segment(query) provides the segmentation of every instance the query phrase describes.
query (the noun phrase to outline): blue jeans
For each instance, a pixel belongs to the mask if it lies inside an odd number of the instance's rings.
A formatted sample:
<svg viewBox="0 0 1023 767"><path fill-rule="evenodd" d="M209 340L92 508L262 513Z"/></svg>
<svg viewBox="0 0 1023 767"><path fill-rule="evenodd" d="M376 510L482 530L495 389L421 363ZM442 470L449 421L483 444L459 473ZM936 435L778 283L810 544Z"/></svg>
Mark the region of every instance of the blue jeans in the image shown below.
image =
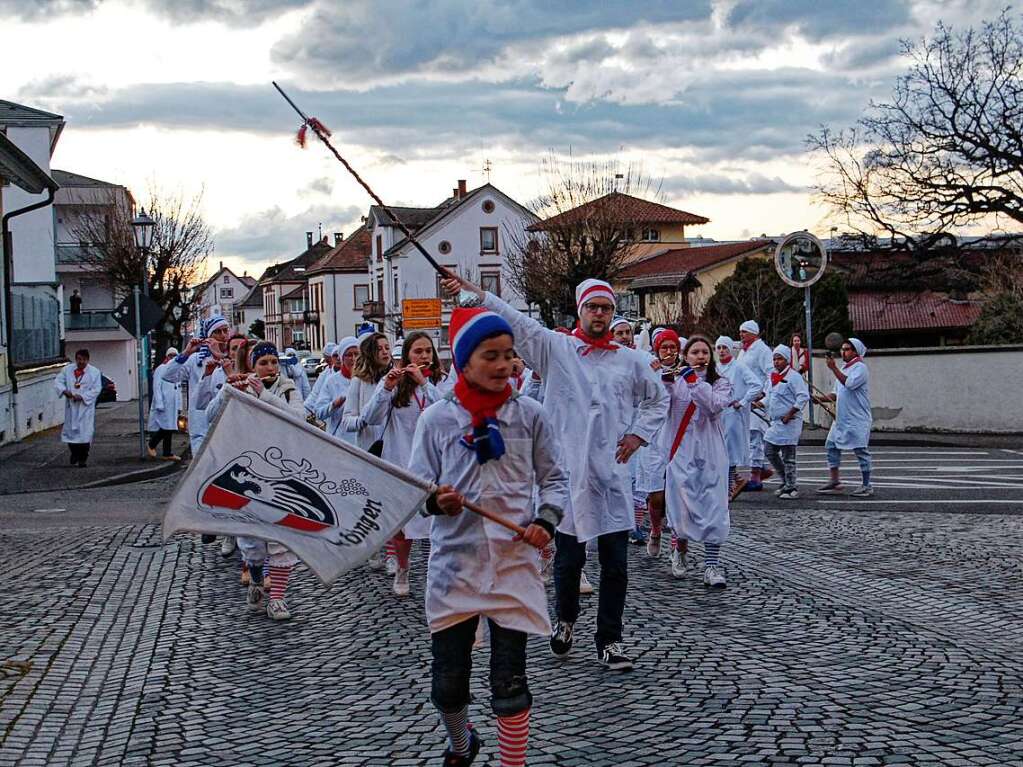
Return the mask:
<svg viewBox="0 0 1023 767"><path fill-rule="evenodd" d="M857 459L861 472L869 477L872 467L871 455L867 447L861 447L859 448L853 448L853 452ZM842 451L835 446L834 442L829 440L825 445L827 452L827 460L829 468L836 469L840 467Z"/></svg>
<svg viewBox="0 0 1023 767"><path fill-rule="evenodd" d="M601 650L610 643L622 641L623 616L628 580L628 530L599 536L596 541L601 569L598 597L597 629L595 637L597 647ZM581 542L575 537L557 531L554 570L555 596L555 609L558 620L576 623L580 612L579 589L580 576L586 560L586 544Z"/></svg>

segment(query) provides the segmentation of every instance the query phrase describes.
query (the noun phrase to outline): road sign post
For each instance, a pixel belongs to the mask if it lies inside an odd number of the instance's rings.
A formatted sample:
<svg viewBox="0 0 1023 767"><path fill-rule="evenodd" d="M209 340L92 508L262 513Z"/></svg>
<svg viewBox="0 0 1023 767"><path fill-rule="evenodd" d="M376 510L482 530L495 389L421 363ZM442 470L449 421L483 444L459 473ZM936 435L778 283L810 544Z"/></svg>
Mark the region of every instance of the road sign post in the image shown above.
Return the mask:
<svg viewBox="0 0 1023 767"><path fill-rule="evenodd" d="M413 330L423 330L440 328L442 324L442 304L441 299L406 299L402 301L402 327L404 331Z"/></svg>

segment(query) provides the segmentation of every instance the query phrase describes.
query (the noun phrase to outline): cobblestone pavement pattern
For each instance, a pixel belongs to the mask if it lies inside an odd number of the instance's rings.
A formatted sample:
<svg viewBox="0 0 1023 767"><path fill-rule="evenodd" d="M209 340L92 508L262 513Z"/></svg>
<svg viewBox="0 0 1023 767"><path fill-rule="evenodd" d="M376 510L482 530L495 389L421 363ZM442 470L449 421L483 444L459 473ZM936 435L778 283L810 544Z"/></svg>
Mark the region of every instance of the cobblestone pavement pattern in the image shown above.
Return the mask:
<svg viewBox="0 0 1023 767"><path fill-rule="evenodd" d="M620 676L595 665L591 643L596 597L587 600L572 660L562 665L550 657L542 640L530 642L530 682L536 696L529 764L548 765L1023 765L1023 593L1019 552L1023 516L785 509L737 508L732 540L724 552L731 584L724 592L708 593L694 580L672 581L665 563L632 548L626 643L637 654L637 671ZM441 730L429 700L428 642L422 613L423 551L414 552L413 599L400 602L390 595L385 574L361 570L328 589L300 569L289 600L297 618L284 625L245 612L235 564L191 536L179 536L161 548L156 525L68 528L0 532L0 579L0 765L437 765L443 747ZM487 741L478 764L496 764L496 736L488 705L485 651L477 651L472 714Z"/></svg>

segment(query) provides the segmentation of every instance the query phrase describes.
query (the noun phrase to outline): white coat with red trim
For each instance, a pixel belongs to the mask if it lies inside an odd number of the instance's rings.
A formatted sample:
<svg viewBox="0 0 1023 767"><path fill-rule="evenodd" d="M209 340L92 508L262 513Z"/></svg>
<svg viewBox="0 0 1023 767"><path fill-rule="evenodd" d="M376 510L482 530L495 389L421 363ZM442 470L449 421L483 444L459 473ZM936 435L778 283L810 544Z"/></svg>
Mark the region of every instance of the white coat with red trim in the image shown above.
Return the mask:
<svg viewBox="0 0 1023 767"><path fill-rule="evenodd" d="M570 498L559 530L584 542L601 535L633 530L635 526L630 465L616 462L617 442L630 433L649 444L667 412L668 394L650 366L650 354L619 346L611 351L592 347L577 337L549 330L492 294L485 293L484 306L503 317L513 328L516 349L524 361L543 378L543 405L563 446L570 483Z"/></svg>
<svg viewBox="0 0 1023 767"><path fill-rule="evenodd" d="M76 379L74 373L78 365L73 362L64 366L54 379L54 387L58 395L63 396L65 392L81 397L80 401L65 397L65 409L64 422L61 433L61 441L65 443L78 444L91 443L94 435L96 404L102 389L102 376L100 370L88 363L82 375Z"/></svg>
<svg viewBox="0 0 1023 767"><path fill-rule="evenodd" d="M707 383L703 375L698 375L697 382L690 384L680 378L670 385L671 399L668 417L659 435L660 445L668 456L690 403L695 404L695 410L674 456L668 463L665 490L666 512L670 525L677 535L688 540L722 544L727 539L730 528L728 504L728 476L729 462L726 448L722 413L733 397L731 384L725 376L719 377L712 385Z"/></svg>
<svg viewBox="0 0 1023 767"><path fill-rule="evenodd" d="M568 480L560 447L543 407L536 400L513 393L496 414L506 451L502 457L479 465L475 452L463 445L461 438L472 431L472 416L450 395L430 407L419 417L410 453L409 472L440 485L452 485L469 500L525 528L534 518L533 496L535 487L538 504L563 509L568 496ZM432 516L426 595L426 613L431 634L478 615L486 616L504 628L548 636L551 626L536 548L515 539L515 533L466 509L454 516Z"/></svg>

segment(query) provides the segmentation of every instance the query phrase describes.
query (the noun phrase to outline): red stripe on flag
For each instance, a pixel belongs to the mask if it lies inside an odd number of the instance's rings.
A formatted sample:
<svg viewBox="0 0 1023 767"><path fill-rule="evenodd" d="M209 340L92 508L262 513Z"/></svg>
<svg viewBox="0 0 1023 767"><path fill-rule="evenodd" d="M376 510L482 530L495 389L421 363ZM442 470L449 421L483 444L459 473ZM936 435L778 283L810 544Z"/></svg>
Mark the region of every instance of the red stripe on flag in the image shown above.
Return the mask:
<svg viewBox="0 0 1023 767"><path fill-rule="evenodd" d="M329 525L325 524L293 514L289 514L274 523L279 525L306 532L318 532L329 527Z"/></svg>
<svg viewBox="0 0 1023 767"><path fill-rule="evenodd" d="M202 503L207 505L235 510L240 510L250 502L248 498L216 486L211 484L204 492L202 498Z"/></svg>

